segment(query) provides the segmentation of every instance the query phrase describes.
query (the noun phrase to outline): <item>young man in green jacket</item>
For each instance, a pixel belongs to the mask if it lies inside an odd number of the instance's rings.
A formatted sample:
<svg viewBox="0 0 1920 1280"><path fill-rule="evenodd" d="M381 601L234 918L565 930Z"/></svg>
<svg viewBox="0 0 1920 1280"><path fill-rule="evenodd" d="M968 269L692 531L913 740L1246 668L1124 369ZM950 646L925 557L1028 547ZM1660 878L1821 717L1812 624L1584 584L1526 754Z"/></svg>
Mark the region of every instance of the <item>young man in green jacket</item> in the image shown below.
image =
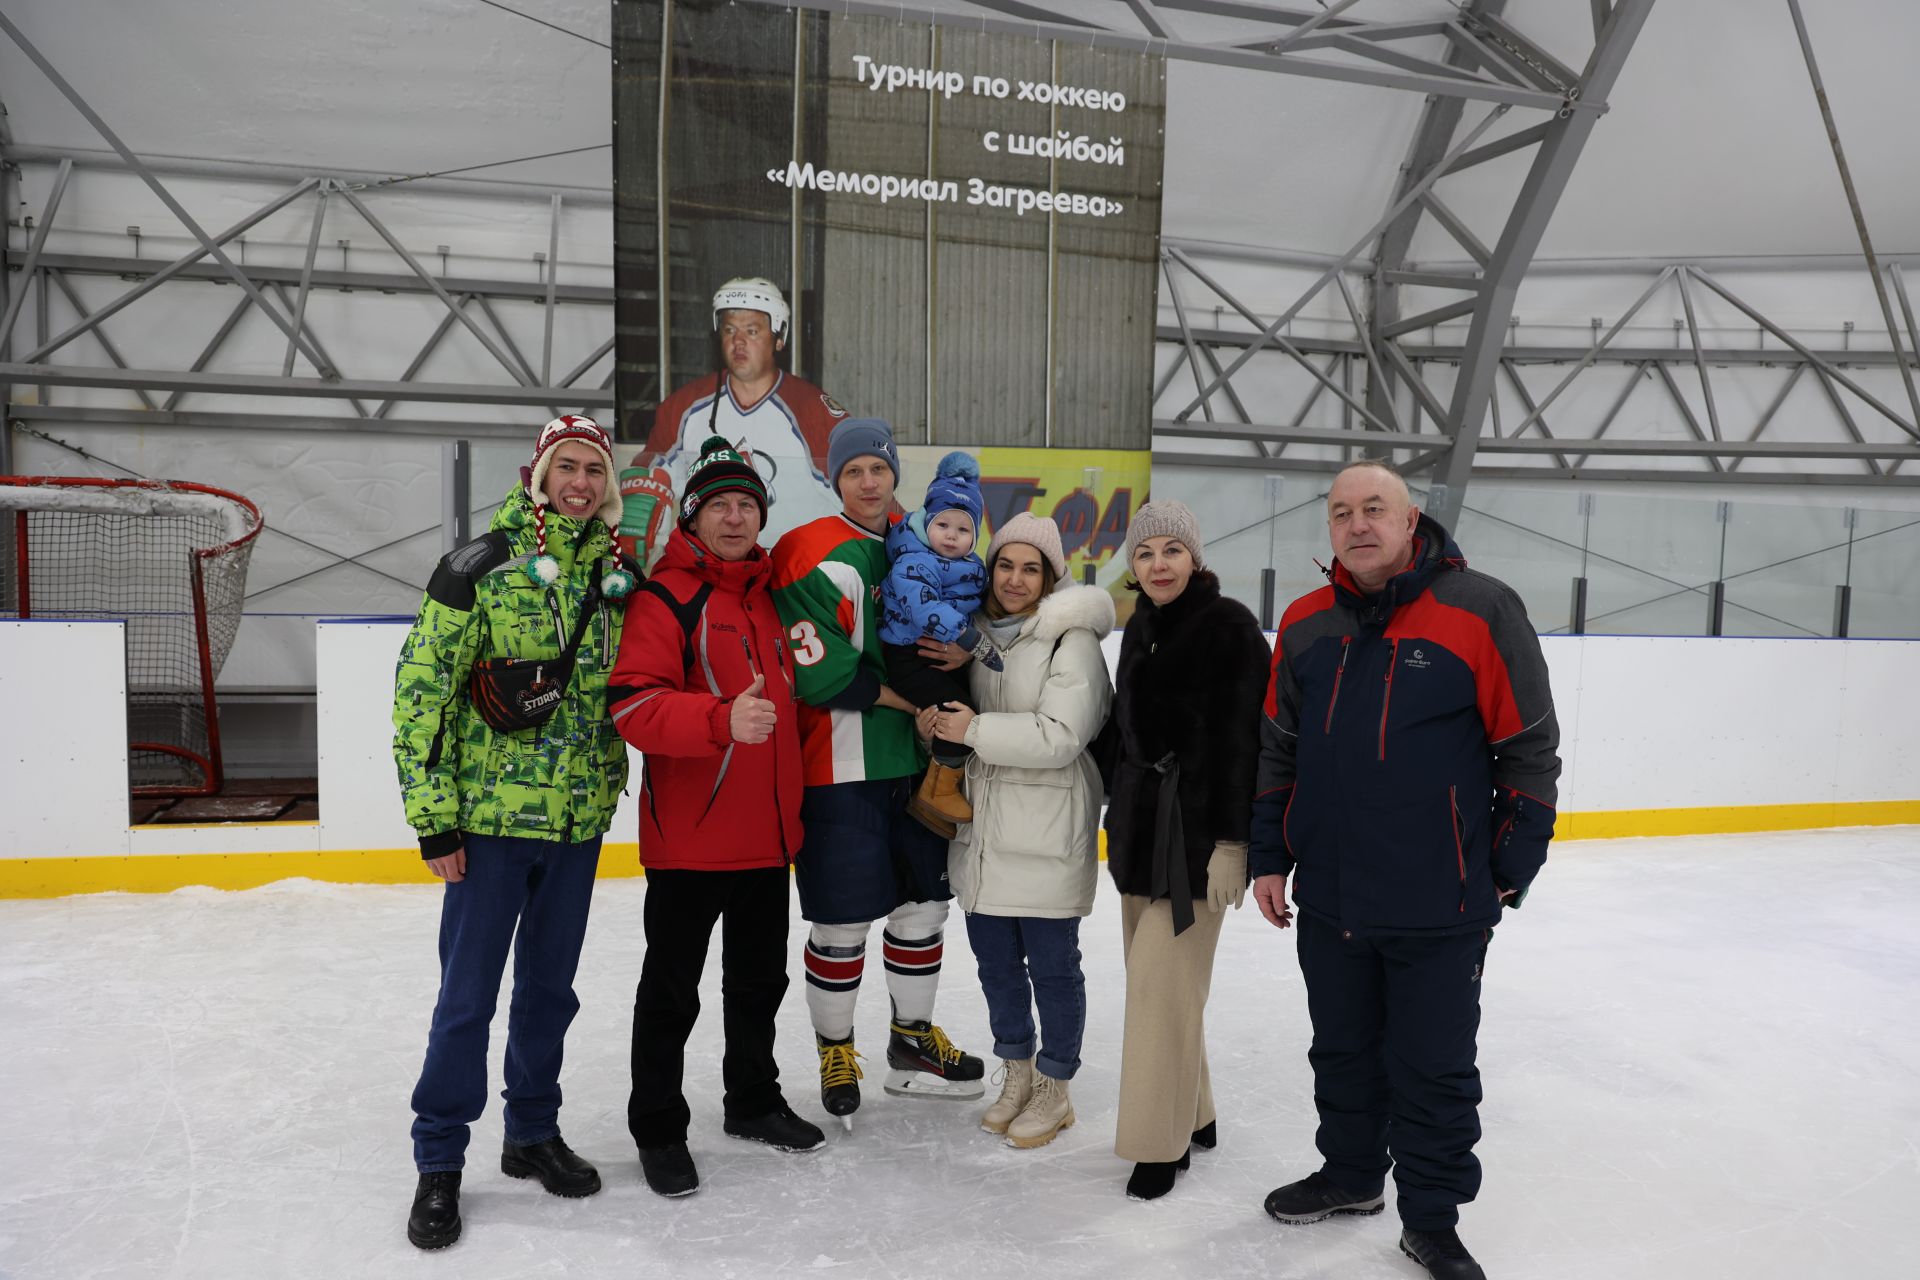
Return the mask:
<svg viewBox="0 0 1920 1280"><path fill-rule="evenodd" d="M414 1156L420 1176L408 1225L409 1240L424 1250L451 1245L460 1235L459 1186L471 1124L485 1109L488 1032L509 947L516 953L505 1062L503 1173L537 1179L552 1194L579 1198L600 1190L598 1171L567 1148L557 1126L564 1035L579 1006L572 985L585 932L599 849L627 776L626 748L606 714L606 688L620 638L623 598L636 583L636 569L613 544L623 505L612 480L611 441L593 419L569 414L540 432L532 462L493 518L489 532L441 559L400 656L396 678L394 751L406 812L431 872L446 882L439 938L441 981L422 1072L412 1098ZM488 663L508 658L542 661L531 689L490 683ZM570 671L563 655L578 636Z"/></svg>

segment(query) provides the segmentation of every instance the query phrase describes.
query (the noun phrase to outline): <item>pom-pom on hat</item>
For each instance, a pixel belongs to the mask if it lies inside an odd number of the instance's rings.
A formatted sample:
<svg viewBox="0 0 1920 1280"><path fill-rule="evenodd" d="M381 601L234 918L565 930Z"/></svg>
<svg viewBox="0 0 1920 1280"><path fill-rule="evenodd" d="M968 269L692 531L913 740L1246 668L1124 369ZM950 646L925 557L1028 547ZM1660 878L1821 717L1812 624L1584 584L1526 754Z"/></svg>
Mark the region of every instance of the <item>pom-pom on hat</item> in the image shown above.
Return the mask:
<svg viewBox="0 0 1920 1280"><path fill-rule="evenodd" d="M964 512L971 519L977 541L983 514L983 500L980 489L978 464L972 456L962 451L954 451L944 456L937 465L935 479L929 484L923 506L908 518L915 532L925 542L928 522L942 512L952 510Z"/></svg>
<svg viewBox="0 0 1920 1280"><path fill-rule="evenodd" d="M828 479L837 493L840 474L848 463L861 456L877 456L886 461L893 472L896 486L900 483L901 472L898 454L891 426L884 421L874 418L848 418L834 425L829 438Z"/></svg>
<svg viewBox="0 0 1920 1280"><path fill-rule="evenodd" d="M1196 568L1205 568L1205 553L1197 519L1187 505L1175 500L1157 500L1142 505L1134 515L1126 531L1124 548L1125 562L1130 573L1134 554L1139 544L1150 537L1171 536L1187 547Z"/></svg>
<svg viewBox="0 0 1920 1280"><path fill-rule="evenodd" d="M1034 515L1030 512L1021 512L1008 520L996 530L988 549L986 563L991 567L1000 549L1008 544L1023 543L1035 547L1052 568L1057 582L1067 577L1067 561L1058 527L1053 519Z"/></svg>
<svg viewBox="0 0 1920 1280"><path fill-rule="evenodd" d="M764 526L769 504L769 496L765 480L746 457L722 436L710 436L702 445L699 456L689 469L680 504L680 526L691 534L696 513L706 500L719 493L732 490L746 492L757 502Z"/></svg>

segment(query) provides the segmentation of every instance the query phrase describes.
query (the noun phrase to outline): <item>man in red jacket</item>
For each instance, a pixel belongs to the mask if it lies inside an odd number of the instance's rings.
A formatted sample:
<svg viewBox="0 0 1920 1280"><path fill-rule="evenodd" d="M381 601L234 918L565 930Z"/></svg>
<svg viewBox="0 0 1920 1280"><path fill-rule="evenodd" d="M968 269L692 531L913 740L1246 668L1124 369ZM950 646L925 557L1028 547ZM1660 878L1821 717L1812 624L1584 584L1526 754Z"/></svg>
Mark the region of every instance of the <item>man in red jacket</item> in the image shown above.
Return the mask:
<svg viewBox="0 0 1920 1280"><path fill-rule="evenodd" d="M648 1186L665 1197L695 1192L699 1178L686 1144L690 1112L682 1090L685 1045L699 1011L698 987L714 923L723 919L724 1132L792 1152L816 1151L824 1142L820 1129L796 1116L782 1096L774 1054L775 1016L786 988L790 861L801 842L802 771L790 660L769 590L770 558L757 544L767 505L766 484L752 464L721 437L706 441L684 487L679 521L652 576L635 595L609 687L608 706L621 736L646 755L641 794L640 853L647 872L644 919L647 950L635 1003L628 1119Z"/></svg>

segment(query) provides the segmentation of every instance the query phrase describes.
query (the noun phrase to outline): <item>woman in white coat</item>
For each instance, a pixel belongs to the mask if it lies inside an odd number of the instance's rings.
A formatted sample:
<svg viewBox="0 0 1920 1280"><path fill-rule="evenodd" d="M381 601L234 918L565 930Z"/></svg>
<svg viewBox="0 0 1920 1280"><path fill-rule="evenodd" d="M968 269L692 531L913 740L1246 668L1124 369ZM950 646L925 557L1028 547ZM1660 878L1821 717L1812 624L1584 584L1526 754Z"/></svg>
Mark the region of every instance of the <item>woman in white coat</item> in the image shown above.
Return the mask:
<svg viewBox="0 0 1920 1280"><path fill-rule="evenodd" d="M974 622L1002 653L1002 671L974 664L969 679L977 710L930 708L923 718L934 736L973 748L966 783L974 815L949 845L949 877L955 899L964 912L1001 1064L1002 1094L982 1117L982 1127L1018 1147L1042 1147L1075 1121L1067 1087L1077 1068L1087 1005L1077 936L1080 920L1092 911L1097 879L1097 828L1103 796L1099 773L1086 750L1106 721L1113 692L1100 642L1115 626L1114 600L1106 590L1064 583L1066 563L1054 521L1022 513L999 528L987 552L990 592Z"/></svg>

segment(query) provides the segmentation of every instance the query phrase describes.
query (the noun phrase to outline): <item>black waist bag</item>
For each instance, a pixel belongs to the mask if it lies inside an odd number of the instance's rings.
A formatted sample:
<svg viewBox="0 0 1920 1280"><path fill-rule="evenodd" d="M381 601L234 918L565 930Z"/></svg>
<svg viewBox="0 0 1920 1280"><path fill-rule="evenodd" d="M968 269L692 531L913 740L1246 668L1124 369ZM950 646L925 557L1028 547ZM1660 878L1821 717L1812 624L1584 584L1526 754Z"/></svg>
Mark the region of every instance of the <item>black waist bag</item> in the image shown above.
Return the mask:
<svg viewBox="0 0 1920 1280"><path fill-rule="evenodd" d="M469 697L486 724L497 732L513 732L540 726L548 720L559 705L571 681L578 651L592 617L602 600L597 585L588 591L572 634L563 652L555 658L491 658L474 663L469 680Z"/></svg>

